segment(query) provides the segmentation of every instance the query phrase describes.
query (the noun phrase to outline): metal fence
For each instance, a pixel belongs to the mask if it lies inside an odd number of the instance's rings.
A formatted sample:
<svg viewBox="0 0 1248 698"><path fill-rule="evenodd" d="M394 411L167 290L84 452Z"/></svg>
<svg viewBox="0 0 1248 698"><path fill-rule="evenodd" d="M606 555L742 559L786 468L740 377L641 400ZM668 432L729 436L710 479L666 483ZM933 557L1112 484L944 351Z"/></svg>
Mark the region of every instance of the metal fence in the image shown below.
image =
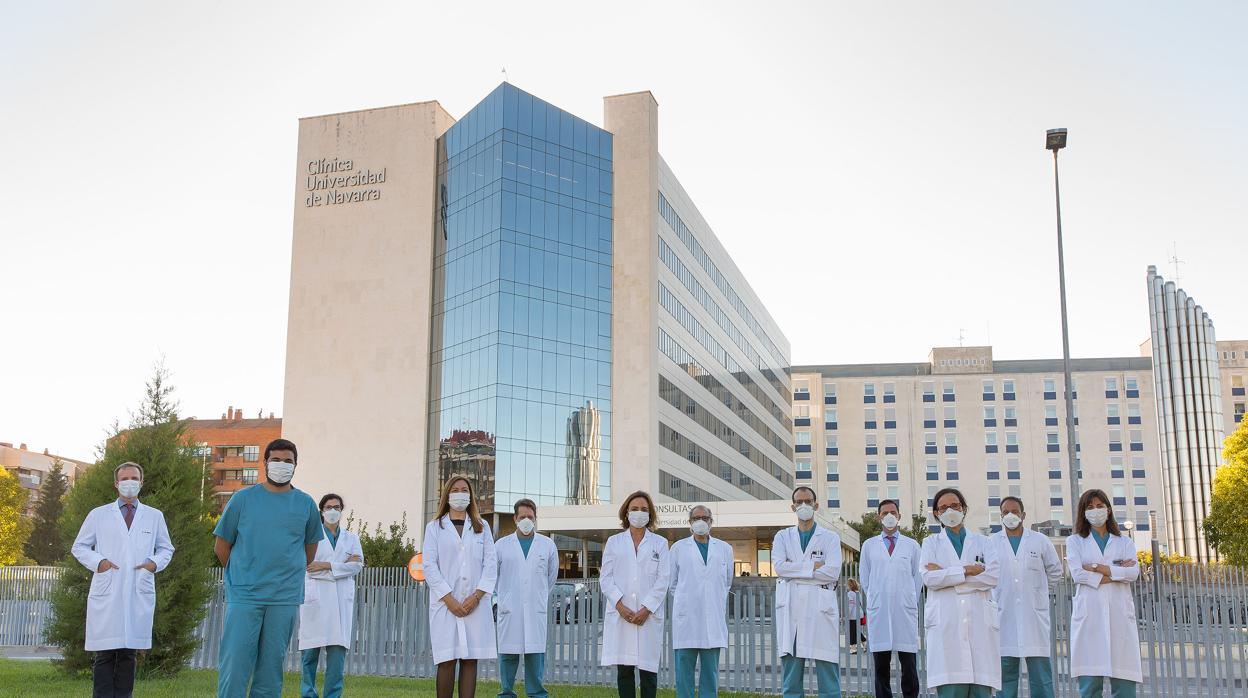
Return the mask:
<svg viewBox="0 0 1248 698"><path fill-rule="evenodd" d="M1144 570L1133 588L1140 631L1144 676L1141 696L1201 696L1212 698L1248 695L1248 576L1239 568L1162 565ZM403 568L367 568L357 579L356 612L352 645L347 655L348 673L389 676L432 677L434 672L428 637L428 587L414 583ZM720 655L721 690L771 694L780 693L780 666L775 647L773 620L774 579L738 578L733 583L728 612L729 647ZM614 669L599 666L603 602L596 580L559 580L551 601L546 669L548 684L614 685ZM56 579L56 568L0 568L0 645L40 645L50 612L49 596ZM1078 695L1069 673L1069 626L1072 586L1068 578L1051 591L1054 669L1058 697ZM873 664L865 648L852 653L844 627L839 637L828 641L840 643L842 687L846 693L872 694ZM225 610L219 570L214 571L219 586L197 634L202 644L191 660L191 666L214 669ZM665 614L666 627L659 679L662 686L673 686L670 613ZM484 678L497 678L497 662L481 662L479 669ZM286 661L287 670L299 670L295 640ZM816 689L812 662L806 677L808 691ZM925 654L919 653L920 682L925 686ZM893 669L894 692L900 695L898 668ZM844 583L838 585L842 609L846 608Z"/></svg>

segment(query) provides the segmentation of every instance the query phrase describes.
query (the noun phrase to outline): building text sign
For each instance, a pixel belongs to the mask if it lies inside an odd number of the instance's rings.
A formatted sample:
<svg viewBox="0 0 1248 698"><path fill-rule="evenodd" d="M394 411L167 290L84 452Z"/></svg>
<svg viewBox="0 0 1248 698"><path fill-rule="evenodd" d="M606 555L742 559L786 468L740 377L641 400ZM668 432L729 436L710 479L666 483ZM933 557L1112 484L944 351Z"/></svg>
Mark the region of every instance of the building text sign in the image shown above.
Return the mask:
<svg viewBox="0 0 1248 698"><path fill-rule="evenodd" d="M307 161L305 169L305 207L329 206L361 202L378 201L382 195L382 187L386 180L386 168L374 169L363 167L354 160L333 157Z"/></svg>

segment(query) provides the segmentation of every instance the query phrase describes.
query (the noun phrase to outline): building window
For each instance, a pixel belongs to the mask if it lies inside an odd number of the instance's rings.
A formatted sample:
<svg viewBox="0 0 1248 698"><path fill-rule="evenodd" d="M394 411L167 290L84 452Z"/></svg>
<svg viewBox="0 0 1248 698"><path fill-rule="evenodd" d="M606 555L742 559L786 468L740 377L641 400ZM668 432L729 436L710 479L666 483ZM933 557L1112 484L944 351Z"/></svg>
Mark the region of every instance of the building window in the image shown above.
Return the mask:
<svg viewBox="0 0 1248 698"><path fill-rule="evenodd" d="M1046 452L1059 452L1060 448L1059 433L1051 431L1046 433Z"/></svg>
<svg viewBox="0 0 1248 698"><path fill-rule="evenodd" d="M1132 471L1132 478L1145 478L1146 476L1144 456L1133 456L1131 457Z"/></svg>
<svg viewBox="0 0 1248 698"><path fill-rule="evenodd" d="M998 453L998 434L995 432L985 432L985 453Z"/></svg>
<svg viewBox="0 0 1248 698"><path fill-rule="evenodd" d="M1008 406L1004 408L1004 426L1009 427L1013 427L1017 426L1017 408L1012 406Z"/></svg>
<svg viewBox="0 0 1248 698"><path fill-rule="evenodd" d="M1017 432L1011 431L1006 431L1006 453L1019 453L1019 444Z"/></svg>
<svg viewBox="0 0 1248 698"><path fill-rule="evenodd" d="M1147 488L1145 484L1133 484L1134 505L1145 505L1148 503Z"/></svg>
<svg viewBox="0 0 1248 698"><path fill-rule="evenodd" d="M803 404L794 404L794 422L795 426L811 426L810 413L810 406ZM692 410L686 410L696 412L696 409Z"/></svg>
<svg viewBox="0 0 1248 698"><path fill-rule="evenodd" d="M810 458L796 458L796 472L810 472L812 468L812 462Z"/></svg>
<svg viewBox="0 0 1248 698"><path fill-rule="evenodd" d="M885 437L885 448L886 455L896 455L898 451L897 444L897 435L894 433L888 433Z"/></svg>
<svg viewBox="0 0 1248 698"><path fill-rule="evenodd" d="M811 448L811 432L807 431L797 431L795 434L795 452L810 452Z"/></svg>
<svg viewBox="0 0 1248 698"><path fill-rule="evenodd" d="M1107 425L1116 425L1120 424L1120 409L1118 403L1110 403L1106 405L1107 413Z"/></svg>
<svg viewBox="0 0 1248 698"><path fill-rule="evenodd" d="M252 485L256 484L258 477L258 469L254 468L245 468L240 472L242 473L241 480L244 485Z"/></svg>
<svg viewBox="0 0 1248 698"><path fill-rule="evenodd" d="M867 488L867 507L871 509L878 507L879 501L879 488L874 486Z"/></svg>
<svg viewBox="0 0 1248 698"><path fill-rule="evenodd" d="M1058 523L1064 525L1065 509L1058 507L1052 507L1050 514L1050 520Z"/></svg>
<svg viewBox="0 0 1248 698"><path fill-rule="evenodd" d="M925 464L926 480L934 480L938 479L938 461L935 459L927 459Z"/></svg>
<svg viewBox="0 0 1248 698"><path fill-rule="evenodd" d="M1107 399L1114 399L1118 398L1118 381L1116 377L1107 377L1105 380L1105 395Z"/></svg>
<svg viewBox="0 0 1248 698"><path fill-rule="evenodd" d="M249 445L243 447L243 459L247 462L259 462L260 448L256 445Z"/></svg>
<svg viewBox="0 0 1248 698"><path fill-rule="evenodd" d="M824 382L823 384L824 404L836 404L837 392L837 387L835 383Z"/></svg>
<svg viewBox="0 0 1248 698"><path fill-rule="evenodd" d="M993 406L986 406L983 408L984 412L984 426L987 428L996 427L996 408Z"/></svg>
<svg viewBox="0 0 1248 698"><path fill-rule="evenodd" d="M1116 506L1126 506L1126 486L1123 484L1114 484L1112 487L1112 504Z"/></svg>
<svg viewBox="0 0 1248 698"><path fill-rule="evenodd" d="M794 398L796 400L809 400L810 396L809 389L809 380L793 380Z"/></svg>
<svg viewBox="0 0 1248 698"><path fill-rule="evenodd" d="M925 432L924 437L925 449L925 453L929 454L933 454L937 453L937 440L935 432Z"/></svg>
<svg viewBox="0 0 1248 698"><path fill-rule="evenodd" d="M1122 451L1121 434L1121 429L1110 429L1108 433L1109 449L1111 452Z"/></svg>
<svg viewBox="0 0 1248 698"><path fill-rule="evenodd" d="M1062 495L1062 486L1059 484L1050 484L1050 506L1057 506L1063 504Z"/></svg>
<svg viewBox="0 0 1248 698"><path fill-rule="evenodd" d="M825 473L829 476L839 475L839 460L829 459L825 461Z"/></svg>
<svg viewBox="0 0 1248 698"><path fill-rule="evenodd" d="M942 388L942 399L946 402L951 402L955 400L955 390L953 381L944 381Z"/></svg>
<svg viewBox="0 0 1248 698"><path fill-rule="evenodd" d="M895 383L889 382L883 383L883 401L886 403L894 403L896 400L895 387Z"/></svg>
<svg viewBox="0 0 1248 698"><path fill-rule="evenodd" d="M864 429L877 429L877 418L876 408L866 408L864 411Z"/></svg>
<svg viewBox="0 0 1248 698"><path fill-rule="evenodd" d="M839 455L838 440L838 436L830 434L825 436L825 441L826 455Z"/></svg>
<svg viewBox="0 0 1248 698"><path fill-rule="evenodd" d="M824 412L825 429L832 430L837 429L837 408L829 408L825 407Z"/></svg>
<svg viewBox="0 0 1248 698"><path fill-rule="evenodd" d="M1244 396L1245 394L1244 376L1241 374L1237 374L1231 376L1231 390L1233 396ZM1248 352L1246 352L1246 357L1248 357Z"/></svg>
<svg viewBox="0 0 1248 698"><path fill-rule="evenodd" d="M1130 448L1131 451L1143 451L1144 447L1143 443L1142 430L1129 430Z"/></svg>
<svg viewBox="0 0 1248 698"><path fill-rule="evenodd" d="M865 383L863 387L864 403L874 403L876 400L875 387L875 383Z"/></svg>
<svg viewBox="0 0 1248 698"><path fill-rule="evenodd" d="M946 478L950 480L955 480L959 479L958 468L958 463L957 459L947 459L945 464Z"/></svg>
<svg viewBox="0 0 1248 698"><path fill-rule="evenodd" d="M923 428L928 429L936 428L936 407L929 405L923 407Z"/></svg>
<svg viewBox="0 0 1248 698"><path fill-rule="evenodd" d="M1008 492L1009 496L1017 497L1021 498L1021 485L1013 484L1008 486Z"/></svg>
<svg viewBox="0 0 1248 698"><path fill-rule="evenodd" d="M889 499L896 501L900 500L899 490L899 486L888 486L886 490Z"/></svg>
<svg viewBox="0 0 1248 698"><path fill-rule="evenodd" d="M956 408L952 406L945 406L943 413L943 424L944 428L956 428Z"/></svg>
<svg viewBox="0 0 1248 698"><path fill-rule="evenodd" d="M1138 398L1139 394L1138 379L1133 376L1127 376L1125 379L1125 389L1127 398Z"/></svg>
<svg viewBox="0 0 1248 698"><path fill-rule="evenodd" d="M877 438L875 434L869 434L865 436L865 442L866 446L865 451L866 455L875 455L878 453Z"/></svg>
<svg viewBox="0 0 1248 698"><path fill-rule="evenodd" d="M922 384L922 389L923 391L922 396L923 402L935 402L935 392L934 381L924 381Z"/></svg>
<svg viewBox="0 0 1248 698"><path fill-rule="evenodd" d="M1056 399L1056 381L1052 378L1045 378L1043 381L1043 399L1048 400L1052 400Z"/></svg>
<svg viewBox="0 0 1248 698"><path fill-rule="evenodd" d="M826 494L829 507L834 509L839 507L839 485L828 485L826 488Z"/></svg>
<svg viewBox="0 0 1248 698"><path fill-rule="evenodd" d="M945 433L944 437L945 453L950 454L957 453L957 433Z"/></svg>
<svg viewBox="0 0 1248 698"><path fill-rule="evenodd" d="M1137 425L1141 424L1141 415L1139 403L1128 403L1128 424L1133 425Z"/></svg>
<svg viewBox="0 0 1248 698"><path fill-rule="evenodd" d="M995 391L994 382L990 379L982 380L982 399L986 401L995 400Z"/></svg>
<svg viewBox="0 0 1248 698"><path fill-rule="evenodd" d="M896 418L896 408L890 407L884 409L884 429L896 429L897 425Z"/></svg>
<svg viewBox="0 0 1248 698"><path fill-rule="evenodd" d="M1015 400L1016 393L1015 386L1015 382L1012 378L1003 380L1002 394L1004 400L1009 401Z"/></svg>

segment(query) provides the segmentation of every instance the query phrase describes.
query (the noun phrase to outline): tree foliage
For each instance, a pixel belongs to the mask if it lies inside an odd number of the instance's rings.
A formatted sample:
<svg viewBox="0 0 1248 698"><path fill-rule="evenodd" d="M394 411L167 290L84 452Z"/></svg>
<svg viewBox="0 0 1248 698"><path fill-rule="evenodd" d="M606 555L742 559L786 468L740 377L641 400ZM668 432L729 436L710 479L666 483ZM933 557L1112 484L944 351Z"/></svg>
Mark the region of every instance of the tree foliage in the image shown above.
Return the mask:
<svg viewBox="0 0 1248 698"><path fill-rule="evenodd" d="M22 487L17 476L0 467L0 566L11 565L24 561L23 549L31 529L30 521L23 515L27 504L28 496L26 489Z"/></svg>
<svg viewBox="0 0 1248 698"><path fill-rule="evenodd" d="M846 523L859 534L860 541L865 541L874 536L880 534L883 530L876 513L872 512L868 512L863 514L859 521L847 521Z"/></svg>
<svg viewBox="0 0 1248 698"><path fill-rule="evenodd" d="M1210 511L1204 522L1204 532L1207 540L1227 563L1239 566L1248 565L1248 420L1244 420L1236 431L1225 439L1223 457L1225 464L1217 469L1214 478Z"/></svg>
<svg viewBox="0 0 1248 698"><path fill-rule="evenodd" d="M401 522L391 522L384 533L380 522L369 532L367 521L361 520L357 522L352 511L346 519L345 527L359 535L364 559L366 564L372 567L405 567L416 552L414 540L408 536L408 526L406 520L406 513L402 514Z"/></svg>
<svg viewBox="0 0 1248 698"><path fill-rule="evenodd" d="M921 544L924 539L932 533L927 522L926 512L912 514L911 520L911 524L908 530L904 531L908 536L912 538L917 542Z"/></svg>
<svg viewBox="0 0 1248 698"><path fill-rule="evenodd" d="M69 494L61 520L61 531L66 540L73 540L90 510L117 499L113 478L114 467L129 460L141 464L145 470L140 501L163 512L175 551L170 565L157 576L157 591L151 650L139 652L139 673L146 675L173 675L182 669L199 644L195 634L214 590L210 568L213 558L210 519L212 508L209 465L194 455L194 445L186 430L186 422L178 420L166 369L158 365L147 385L147 395L138 412L132 415L131 427L107 440L100 462L84 471ZM63 573L52 598L53 618L48 630L48 642L60 647L64 658L59 664L68 671L80 671L90 666L91 656L83 650L87 593L93 573L70 556L62 563Z"/></svg>
<svg viewBox="0 0 1248 698"><path fill-rule="evenodd" d="M59 527L59 522L64 506L64 499L68 489L68 480L63 471L63 462L59 459L55 459L41 487L33 523L33 529L25 547L26 555L40 565L53 565L63 559L68 552L69 546Z"/></svg>

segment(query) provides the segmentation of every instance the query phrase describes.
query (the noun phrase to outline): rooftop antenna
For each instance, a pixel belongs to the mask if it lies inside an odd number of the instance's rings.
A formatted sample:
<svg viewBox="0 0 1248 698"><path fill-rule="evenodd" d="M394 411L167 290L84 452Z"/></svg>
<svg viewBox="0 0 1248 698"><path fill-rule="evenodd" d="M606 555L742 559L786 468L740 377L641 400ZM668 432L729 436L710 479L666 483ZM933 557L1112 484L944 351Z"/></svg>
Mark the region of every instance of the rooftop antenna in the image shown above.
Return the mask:
<svg viewBox="0 0 1248 698"><path fill-rule="evenodd" d="M958 336L959 347L964 347L965 332L965 328L959 328L959 338Z"/></svg>
<svg viewBox="0 0 1248 698"><path fill-rule="evenodd" d="M1170 261L1174 268L1174 281L1176 285L1181 287L1180 278L1180 265L1187 263L1178 257L1177 252L1177 243L1172 243L1172 254L1168 261Z"/></svg>
<svg viewBox="0 0 1248 698"><path fill-rule="evenodd" d="M501 72L503 76L504 82L509 82L507 71L505 67L505 65L501 70Z"/></svg>

